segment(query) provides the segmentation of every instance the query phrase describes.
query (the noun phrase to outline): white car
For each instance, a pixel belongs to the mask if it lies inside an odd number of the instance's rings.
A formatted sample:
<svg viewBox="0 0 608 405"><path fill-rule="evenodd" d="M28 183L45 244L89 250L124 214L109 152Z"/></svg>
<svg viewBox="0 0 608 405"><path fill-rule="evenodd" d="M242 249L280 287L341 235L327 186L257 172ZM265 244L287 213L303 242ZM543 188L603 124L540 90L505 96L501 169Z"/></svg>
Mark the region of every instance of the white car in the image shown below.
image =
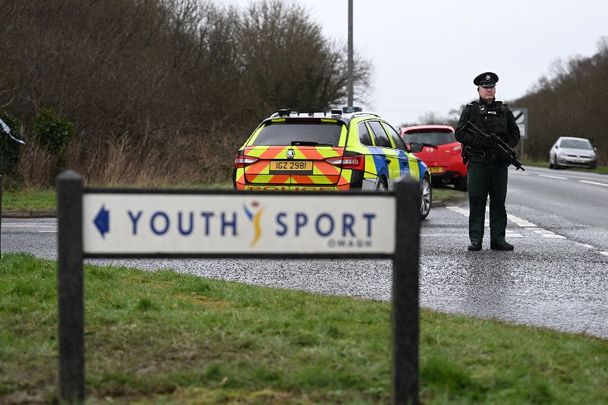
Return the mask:
<svg viewBox="0 0 608 405"><path fill-rule="evenodd" d="M558 169L564 167L583 167L595 169L597 165L597 150L588 139L575 137L560 137L551 148L549 154L549 168L554 169Z"/></svg>

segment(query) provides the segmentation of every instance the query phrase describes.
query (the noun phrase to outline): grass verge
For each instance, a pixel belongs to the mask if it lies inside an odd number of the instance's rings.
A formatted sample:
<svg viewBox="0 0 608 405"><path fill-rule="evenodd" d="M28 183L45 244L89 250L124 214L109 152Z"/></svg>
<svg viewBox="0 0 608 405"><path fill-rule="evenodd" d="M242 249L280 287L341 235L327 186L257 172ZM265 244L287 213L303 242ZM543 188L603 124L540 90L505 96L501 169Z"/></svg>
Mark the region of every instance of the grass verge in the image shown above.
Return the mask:
<svg viewBox="0 0 608 405"><path fill-rule="evenodd" d="M46 189L42 190L29 190L11 191L3 190L2 200L2 207L3 211L11 211L15 210L26 211L48 211L56 209L56 194L54 189Z"/></svg>
<svg viewBox="0 0 608 405"><path fill-rule="evenodd" d="M390 304L353 298L324 296L206 279L166 271L148 272L128 268L85 266L86 371L87 396L91 402L196 403L386 403L390 402ZM608 395L608 341L599 339L458 316L451 316L423 310L421 316L421 399L426 403L547 403L560 402L601 403ZM57 353L56 264L23 254L7 254L0 264L0 403L53 402L56 398Z"/></svg>
<svg viewBox="0 0 608 405"><path fill-rule="evenodd" d="M589 172L603 174L608 174L608 166L598 165L596 169L576 168L577 167L568 168L568 170L572 170L584 172ZM526 160L523 163L524 167L527 166L546 168L549 168L549 164L548 161Z"/></svg>
<svg viewBox="0 0 608 405"><path fill-rule="evenodd" d="M441 201L445 204L455 204L466 201L468 197L467 191L461 191L457 190L452 187L448 186L434 186L432 190L433 196L433 201Z"/></svg>
<svg viewBox="0 0 608 405"><path fill-rule="evenodd" d="M55 189L30 189L14 191L4 190L3 193L2 210L6 211L51 211L56 210L56 194ZM163 188L196 189L231 189L231 183L218 183L216 184L195 185L191 184L168 185L158 186Z"/></svg>

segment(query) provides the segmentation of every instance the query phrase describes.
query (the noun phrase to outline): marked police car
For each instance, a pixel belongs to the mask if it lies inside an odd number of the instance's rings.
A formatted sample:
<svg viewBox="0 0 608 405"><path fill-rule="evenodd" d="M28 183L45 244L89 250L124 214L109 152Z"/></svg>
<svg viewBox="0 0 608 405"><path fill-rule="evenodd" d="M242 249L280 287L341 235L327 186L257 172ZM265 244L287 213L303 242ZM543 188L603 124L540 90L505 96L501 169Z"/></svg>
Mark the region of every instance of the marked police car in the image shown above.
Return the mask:
<svg viewBox="0 0 608 405"><path fill-rule="evenodd" d="M383 190L392 189L394 182L404 175L409 175L420 183L421 191L420 211L422 218L426 218L430 211L432 198L431 175L426 165L410 152L395 129L376 114L359 111L345 114L341 109L318 113L299 113L284 109L271 115L256 128L239 150L235 159L233 176L234 186L236 190L312 191Z"/></svg>

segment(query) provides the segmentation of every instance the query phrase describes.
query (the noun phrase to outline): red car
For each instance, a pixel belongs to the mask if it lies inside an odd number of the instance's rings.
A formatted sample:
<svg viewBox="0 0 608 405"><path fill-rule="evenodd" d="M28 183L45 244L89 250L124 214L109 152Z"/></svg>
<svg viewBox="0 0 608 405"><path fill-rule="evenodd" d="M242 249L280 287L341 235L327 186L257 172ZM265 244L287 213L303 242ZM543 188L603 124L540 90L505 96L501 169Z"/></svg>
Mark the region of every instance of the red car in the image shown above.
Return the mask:
<svg viewBox="0 0 608 405"><path fill-rule="evenodd" d="M461 152L462 147L455 137L455 131L453 127L445 125L420 125L401 128L400 134L406 144L422 144L422 150L414 154L423 161L428 167L431 174L433 183L438 184L453 184L455 188L463 191L467 189L467 168L462 159Z"/></svg>

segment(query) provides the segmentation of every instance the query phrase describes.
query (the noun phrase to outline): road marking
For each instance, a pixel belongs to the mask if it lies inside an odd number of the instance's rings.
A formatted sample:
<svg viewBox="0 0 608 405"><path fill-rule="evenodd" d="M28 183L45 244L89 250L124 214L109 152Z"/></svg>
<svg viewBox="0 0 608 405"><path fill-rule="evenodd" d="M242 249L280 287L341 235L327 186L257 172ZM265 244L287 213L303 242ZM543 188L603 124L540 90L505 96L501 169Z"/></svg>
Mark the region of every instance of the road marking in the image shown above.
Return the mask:
<svg viewBox="0 0 608 405"><path fill-rule="evenodd" d="M578 242L574 242L578 245L585 248L590 249L595 249L595 247L589 244Z"/></svg>
<svg viewBox="0 0 608 405"><path fill-rule="evenodd" d="M41 233L58 233L58 231L56 230L41 230L37 232Z"/></svg>
<svg viewBox="0 0 608 405"><path fill-rule="evenodd" d="M464 235L460 233L459 234L447 233L437 233L433 234L431 233L427 234L421 233L421 236L424 237L463 237Z"/></svg>
<svg viewBox="0 0 608 405"><path fill-rule="evenodd" d="M535 228L538 226L537 225L530 222L524 219L523 219L511 214L507 214L508 219L510 220L520 227L527 228Z"/></svg>
<svg viewBox="0 0 608 405"><path fill-rule="evenodd" d="M569 178L565 177L549 175L545 175L541 174L537 176L541 177L555 179L566 180Z"/></svg>
<svg viewBox="0 0 608 405"><path fill-rule="evenodd" d="M600 251L599 253L602 255L607 256L608 256L608 251Z"/></svg>
<svg viewBox="0 0 608 405"><path fill-rule="evenodd" d="M554 233L554 232L540 228L538 229L533 229L534 232L541 235L543 237L547 238L566 239L566 237Z"/></svg>
<svg viewBox="0 0 608 405"><path fill-rule="evenodd" d="M454 212L461 214L467 217L469 216L469 211L464 209L460 207L454 206L448 206L447 208Z"/></svg>
<svg viewBox="0 0 608 405"><path fill-rule="evenodd" d="M608 185L607 183L603 183L591 181L583 180L578 180L582 183L590 184L593 185L597 185L601 186L608 187Z"/></svg>
<svg viewBox="0 0 608 405"><path fill-rule="evenodd" d="M53 224L44 224L39 223L37 224L35 223L27 224L7 223L3 223L2 225L3 227L18 228L30 228L34 227L39 228L50 228L57 227L57 225Z"/></svg>
<svg viewBox="0 0 608 405"><path fill-rule="evenodd" d="M506 231L506 237L513 238L521 238L524 236L522 235L514 232L508 229Z"/></svg>

